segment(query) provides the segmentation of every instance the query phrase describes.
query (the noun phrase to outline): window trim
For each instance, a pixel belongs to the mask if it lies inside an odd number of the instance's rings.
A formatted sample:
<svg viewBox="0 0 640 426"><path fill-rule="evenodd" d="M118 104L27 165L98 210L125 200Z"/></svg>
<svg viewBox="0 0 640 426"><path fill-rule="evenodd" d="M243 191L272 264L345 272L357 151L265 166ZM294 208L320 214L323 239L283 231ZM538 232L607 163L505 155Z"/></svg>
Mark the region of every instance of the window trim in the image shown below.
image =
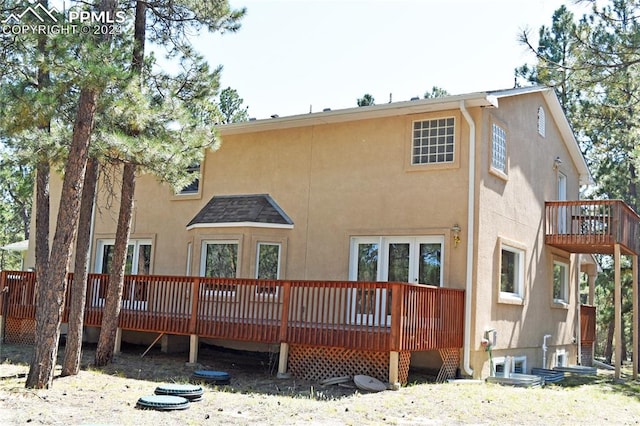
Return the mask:
<svg viewBox="0 0 640 426"><path fill-rule="evenodd" d="M526 257L527 253L526 248L521 244L500 237L499 241L497 255L497 287L499 296L498 301L499 303L523 305L525 298ZM514 292L506 292L502 291L502 254L503 250L516 254L518 265L514 285L516 288Z"/></svg>

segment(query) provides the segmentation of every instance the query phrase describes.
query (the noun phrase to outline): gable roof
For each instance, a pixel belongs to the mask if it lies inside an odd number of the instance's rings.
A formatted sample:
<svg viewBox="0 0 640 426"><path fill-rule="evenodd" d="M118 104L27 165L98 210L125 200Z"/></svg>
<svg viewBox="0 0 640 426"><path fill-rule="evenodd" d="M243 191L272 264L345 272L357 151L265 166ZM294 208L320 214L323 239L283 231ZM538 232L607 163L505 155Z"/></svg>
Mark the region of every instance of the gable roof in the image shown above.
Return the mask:
<svg viewBox="0 0 640 426"><path fill-rule="evenodd" d="M262 227L293 228L293 222L288 216L268 194L255 194L253 195L240 195L214 196L187 225L187 230L200 227L237 227L241 226Z"/></svg>
<svg viewBox="0 0 640 426"><path fill-rule="evenodd" d="M594 185L595 181L589 169L583 154L576 139L573 131L563 110L559 100L553 88L542 86L533 86L529 87L510 89L489 92L499 100L500 98L538 92L542 94L551 113L551 116L555 122L564 141L571 158L579 173L580 181L580 185Z"/></svg>
<svg viewBox="0 0 640 426"><path fill-rule="evenodd" d="M499 108L499 98L524 95L534 93L540 93L544 98L554 121L560 130L563 140L578 171L581 185L592 185L594 181L580 148L553 88L542 86L531 86L520 88L480 92L436 98L421 99L337 110L320 112L226 124L218 126L221 136L316 125L345 122L446 110L459 109L463 104L466 108L479 107L492 107Z"/></svg>

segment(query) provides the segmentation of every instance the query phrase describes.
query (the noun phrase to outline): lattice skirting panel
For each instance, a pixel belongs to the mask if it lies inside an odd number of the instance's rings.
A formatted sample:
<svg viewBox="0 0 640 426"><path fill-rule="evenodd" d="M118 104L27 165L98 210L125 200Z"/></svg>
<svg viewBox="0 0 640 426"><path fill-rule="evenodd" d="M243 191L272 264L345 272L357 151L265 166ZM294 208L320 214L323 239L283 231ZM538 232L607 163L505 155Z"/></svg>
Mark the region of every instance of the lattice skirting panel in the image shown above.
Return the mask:
<svg viewBox="0 0 640 426"><path fill-rule="evenodd" d="M439 349L439 353L441 357L443 362L438 374L436 381L440 383L445 381L456 377L456 371L460 364L460 349L454 348L450 348L446 349Z"/></svg>
<svg viewBox="0 0 640 426"><path fill-rule="evenodd" d="M300 379L318 381L334 377L362 375L367 375L375 378L387 384L389 378L389 352L360 351L342 348L324 347L316 347L292 345L289 350L288 366L291 374ZM399 366L399 379L401 384L407 384L408 376L410 360L410 352L404 350L400 353Z"/></svg>
<svg viewBox="0 0 640 426"><path fill-rule="evenodd" d="M5 318L5 330L4 338L7 343L24 344L35 344L35 319Z"/></svg>

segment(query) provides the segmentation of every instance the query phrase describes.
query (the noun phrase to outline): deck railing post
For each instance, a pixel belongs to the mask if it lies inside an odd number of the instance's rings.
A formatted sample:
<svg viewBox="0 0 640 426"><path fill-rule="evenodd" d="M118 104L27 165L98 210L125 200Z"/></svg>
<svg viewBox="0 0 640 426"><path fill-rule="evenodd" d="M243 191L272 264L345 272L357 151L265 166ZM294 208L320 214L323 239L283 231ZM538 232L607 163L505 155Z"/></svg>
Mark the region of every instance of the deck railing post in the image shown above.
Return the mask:
<svg viewBox="0 0 640 426"><path fill-rule="evenodd" d="M282 305L280 323L280 343L286 343L287 337L289 310L290 301L291 283L288 281L284 281L282 284L283 295L282 300Z"/></svg>
<svg viewBox="0 0 640 426"><path fill-rule="evenodd" d="M387 350L394 351L400 351L402 346L402 326L403 320L404 290L405 286L398 283L391 283L390 285L392 294L391 313L391 317L390 338L389 342L390 346Z"/></svg>
<svg viewBox="0 0 640 426"><path fill-rule="evenodd" d="M199 301L199 293L200 281L199 277L194 277L193 279L191 293L191 312L189 320L189 333L192 335L196 334L197 326L197 316Z"/></svg>
<svg viewBox="0 0 640 426"><path fill-rule="evenodd" d="M6 271L0 271L0 317L6 315L5 308L5 300L7 297L8 291L8 287L6 283ZM0 328L0 336L3 336L3 330L4 329Z"/></svg>

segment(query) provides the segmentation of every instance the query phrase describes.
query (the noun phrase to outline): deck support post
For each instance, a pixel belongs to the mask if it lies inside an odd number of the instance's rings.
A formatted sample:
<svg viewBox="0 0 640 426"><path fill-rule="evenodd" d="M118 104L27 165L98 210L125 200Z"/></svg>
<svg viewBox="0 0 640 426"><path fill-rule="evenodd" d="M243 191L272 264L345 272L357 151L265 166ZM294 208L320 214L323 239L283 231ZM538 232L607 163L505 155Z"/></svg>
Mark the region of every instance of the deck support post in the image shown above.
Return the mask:
<svg viewBox="0 0 640 426"><path fill-rule="evenodd" d="M633 309L632 323L633 325L633 347L632 351L633 355L633 380L637 380L638 376L638 369L639 357L635 355L638 353L639 345L639 322L638 284L638 254L632 256L632 267L633 285L632 289Z"/></svg>
<svg viewBox="0 0 640 426"><path fill-rule="evenodd" d="M597 276L597 272L593 273L589 273L588 276L589 293L588 294L588 303L590 306L594 306L595 300L595 284Z"/></svg>
<svg viewBox="0 0 640 426"><path fill-rule="evenodd" d="M192 334L190 337L189 359L189 364L197 364L199 345L199 339L198 335Z"/></svg>
<svg viewBox="0 0 640 426"><path fill-rule="evenodd" d="M288 368L289 344L282 342L280 345L279 363L277 376L278 378L285 379L290 377L289 373L287 372Z"/></svg>
<svg viewBox="0 0 640 426"><path fill-rule="evenodd" d="M622 354L622 305L621 278L621 251L620 244L616 243L614 246L614 309L615 313L614 318L614 334L615 356L615 379L619 381L621 374L621 368L622 362L621 358Z"/></svg>
<svg viewBox="0 0 640 426"><path fill-rule="evenodd" d="M576 301L576 318L575 322L577 342L577 361L578 365L583 365L582 354L582 335L583 333L581 319L580 287L580 255L572 254L571 257L571 265L575 272L575 276L572 270L571 275L575 277L574 282Z"/></svg>
<svg viewBox="0 0 640 426"><path fill-rule="evenodd" d="M122 334L122 330L119 326L116 330L115 340L114 345L114 354L119 354L121 351Z"/></svg>
<svg viewBox="0 0 640 426"><path fill-rule="evenodd" d="M396 351L390 351L389 356L389 382L393 390L399 390L401 386L399 378L399 365L400 353Z"/></svg>

